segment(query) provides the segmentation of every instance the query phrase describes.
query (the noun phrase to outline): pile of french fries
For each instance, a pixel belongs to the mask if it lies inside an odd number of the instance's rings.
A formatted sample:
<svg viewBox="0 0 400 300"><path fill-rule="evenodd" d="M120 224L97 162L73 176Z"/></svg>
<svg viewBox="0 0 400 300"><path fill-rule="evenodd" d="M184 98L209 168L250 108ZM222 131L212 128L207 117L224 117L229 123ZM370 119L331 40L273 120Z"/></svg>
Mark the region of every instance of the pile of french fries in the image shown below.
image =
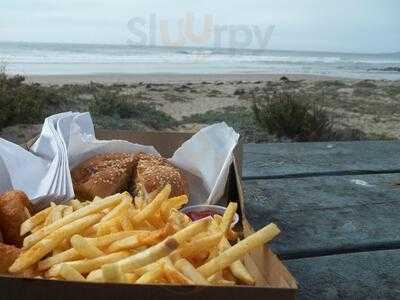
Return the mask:
<svg viewBox="0 0 400 300"><path fill-rule="evenodd" d="M21 236L29 233L24 240L22 253L9 269L10 273L21 274L29 269L39 278L62 280L140 284L224 285L246 284L251 286L256 281L242 262L243 257L251 250L271 240L280 232L275 224L270 224L239 242L237 234L231 229L232 220L237 209L237 203L230 203L223 216L217 215L196 221L192 221L178 210L189 201L186 195L169 199L172 187L168 184L157 194L150 195L146 200L140 196L134 198L127 192L103 198L96 198L90 202L71 201L65 205L56 205L52 203L50 207L41 211L24 222L21 227Z"/></svg>

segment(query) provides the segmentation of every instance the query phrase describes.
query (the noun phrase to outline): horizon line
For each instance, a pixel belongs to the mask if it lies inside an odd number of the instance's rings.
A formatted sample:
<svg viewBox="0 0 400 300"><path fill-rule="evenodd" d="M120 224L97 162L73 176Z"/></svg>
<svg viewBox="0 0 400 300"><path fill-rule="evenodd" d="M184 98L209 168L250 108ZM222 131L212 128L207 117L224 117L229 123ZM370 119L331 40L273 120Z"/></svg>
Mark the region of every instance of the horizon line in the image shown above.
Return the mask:
<svg viewBox="0 0 400 300"><path fill-rule="evenodd" d="M132 45L120 43L109 43L105 42L101 43L94 43L72 42L49 42L25 41L10 41L0 40L0 43L14 43L37 44L41 44L74 45L78 45L101 46L117 46L150 47L172 49L186 48L199 49L206 49L210 50L214 49L231 50L238 50L261 51L259 52L265 51L288 52L314 52L334 54L344 54L375 55L391 55L400 54L400 50L391 52L359 52L355 51L353 52L325 50L298 50L276 49L270 49L248 48L236 48L222 47L200 46L187 46L179 47L160 45Z"/></svg>

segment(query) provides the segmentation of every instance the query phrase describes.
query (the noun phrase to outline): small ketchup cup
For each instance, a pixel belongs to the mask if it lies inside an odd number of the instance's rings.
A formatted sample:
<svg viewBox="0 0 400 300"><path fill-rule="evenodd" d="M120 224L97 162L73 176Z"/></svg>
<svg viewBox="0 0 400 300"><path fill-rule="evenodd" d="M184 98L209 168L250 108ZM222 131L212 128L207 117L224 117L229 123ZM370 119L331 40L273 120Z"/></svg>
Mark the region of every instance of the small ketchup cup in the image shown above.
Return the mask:
<svg viewBox="0 0 400 300"><path fill-rule="evenodd" d="M190 219L194 221L205 218L209 216L212 216L216 214L223 216L224 213L226 209L225 207L217 205L194 205L196 206L192 206L184 207L183 209L179 210L189 216ZM231 227L234 227L239 221L239 216L236 212L235 214L231 225Z"/></svg>

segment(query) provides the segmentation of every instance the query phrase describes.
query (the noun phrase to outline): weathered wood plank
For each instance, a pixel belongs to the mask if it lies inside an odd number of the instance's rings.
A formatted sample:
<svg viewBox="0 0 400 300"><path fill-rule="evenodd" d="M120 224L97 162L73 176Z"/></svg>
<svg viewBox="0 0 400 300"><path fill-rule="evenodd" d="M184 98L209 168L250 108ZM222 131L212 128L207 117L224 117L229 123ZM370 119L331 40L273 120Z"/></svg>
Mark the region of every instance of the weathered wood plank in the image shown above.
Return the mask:
<svg viewBox="0 0 400 300"><path fill-rule="evenodd" d="M247 216L250 222L255 228L259 228L272 221L277 222L284 231L272 244L272 249L284 257L304 257L329 253L337 253L359 249L382 248L385 244L389 247L400 246L400 224L399 220L400 202L400 189L392 184L400 180L400 174L384 175L316 177L294 179L256 180L244 181Z"/></svg>
<svg viewBox="0 0 400 300"><path fill-rule="evenodd" d="M400 161L399 157L400 149L400 141L360 141L358 142L300 143L248 144L244 145L244 159L243 163L244 171L243 173L244 177L262 176L272 176L303 173L360 170L370 170L374 171L389 170L400 170Z"/></svg>
<svg viewBox="0 0 400 300"><path fill-rule="evenodd" d="M286 261L285 263L298 281L300 286L299 293L299 299L400 299L400 250L391 250L389 251L378 251L348 254L344 255L336 255Z"/></svg>

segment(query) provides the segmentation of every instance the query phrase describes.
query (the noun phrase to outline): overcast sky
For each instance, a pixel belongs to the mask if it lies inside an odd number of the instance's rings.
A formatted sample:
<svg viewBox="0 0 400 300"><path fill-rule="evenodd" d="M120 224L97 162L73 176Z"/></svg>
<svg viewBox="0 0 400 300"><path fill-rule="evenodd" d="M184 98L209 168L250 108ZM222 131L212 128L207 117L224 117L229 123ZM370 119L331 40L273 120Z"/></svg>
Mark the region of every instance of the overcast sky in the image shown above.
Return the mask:
<svg viewBox="0 0 400 300"><path fill-rule="evenodd" d="M2 14L0 21L0 41L64 42L85 43L114 43L123 44L130 40L136 41L138 37L126 26L131 18L141 18L143 22L140 29L147 34L151 14L156 15L157 22L162 19L169 20L173 26L190 11L200 22L206 13L212 16L214 25L247 25L250 29L254 25L263 27L275 26L268 44L268 49L305 50L355 52L389 52L400 51L400 0L252 0L111 0L0 0L0 10ZM225 47L229 38L225 35L222 39ZM201 27L195 25L195 30L200 31ZM209 39L205 46L211 46ZM187 45L197 45L189 41Z"/></svg>

